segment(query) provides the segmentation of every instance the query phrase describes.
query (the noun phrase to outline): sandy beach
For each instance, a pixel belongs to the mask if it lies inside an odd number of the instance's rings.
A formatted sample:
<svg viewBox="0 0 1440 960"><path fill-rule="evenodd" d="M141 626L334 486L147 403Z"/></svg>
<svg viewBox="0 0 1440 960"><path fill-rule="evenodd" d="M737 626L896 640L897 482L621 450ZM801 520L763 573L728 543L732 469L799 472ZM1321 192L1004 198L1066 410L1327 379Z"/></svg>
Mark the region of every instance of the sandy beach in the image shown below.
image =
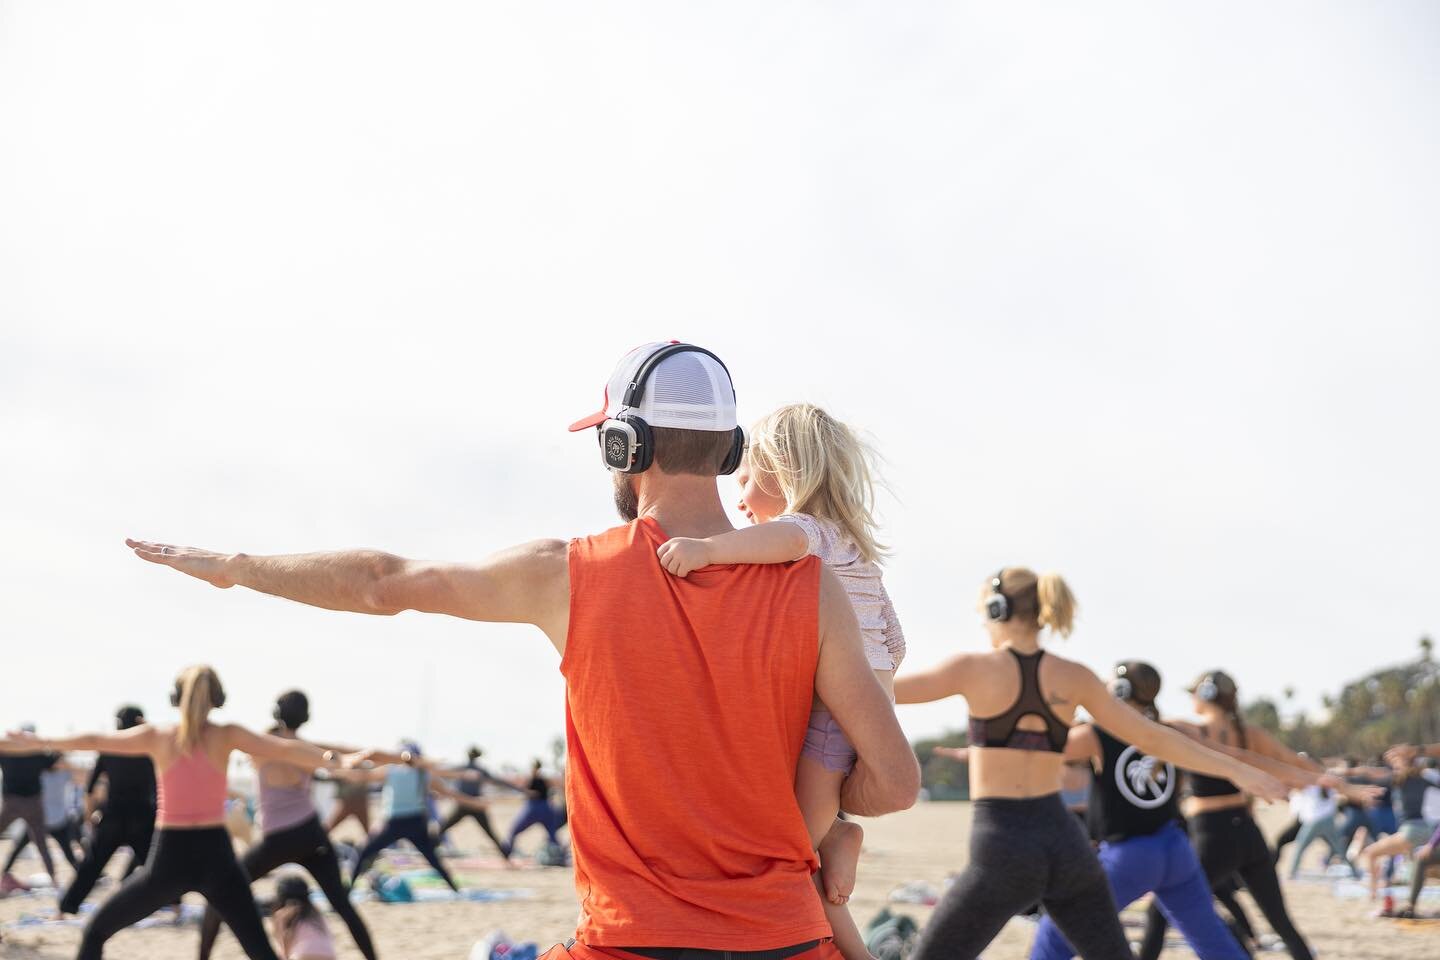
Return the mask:
<svg viewBox="0 0 1440 960"><path fill-rule="evenodd" d="M456 902L395 905L364 903L360 908L382 956L394 960L466 960L475 941L498 927L515 940L534 940L544 947L570 934L577 910L569 869L535 867L527 861L514 869L504 869L476 827L468 820L451 835L464 854L455 865L466 887L527 891L524 899L493 903ZM892 889L917 881L940 887L947 875L964 867L970 810L966 803L920 804L903 814L865 823L867 837L853 909L863 924L884 906ZM1337 898L1330 883L1312 879L1286 885L1286 895L1296 922L1322 960L1415 960L1440 956L1440 923L1409 925L1370 918L1372 907L1366 900ZM56 960L74 956L79 934L78 926L47 925L13 926L22 916L50 909L50 897L36 894L0 900L0 919L5 925L0 957ZM128 930L111 941L105 955L116 960L187 960L195 955L198 934L195 925ZM1034 928L1032 922L1014 919L986 953L987 960L1025 958ZM332 922L341 959L357 960L360 956L337 923ZM215 960L241 960L243 954L227 935L214 953ZM923 924L931 909L920 905L888 904L893 911L907 913ZM510 803L495 803L495 823L507 824L515 809ZM538 830L521 840L521 852L533 851L544 836ZM1285 812L1266 811L1263 820L1273 835ZM37 859L22 859L16 871L26 876L39 870ZM1164 956L1194 956L1182 946L1170 946ZM271 885L264 881L257 889L268 894ZM113 887L104 887L96 896L106 895ZM123 866L123 854L112 867Z"/></svg>

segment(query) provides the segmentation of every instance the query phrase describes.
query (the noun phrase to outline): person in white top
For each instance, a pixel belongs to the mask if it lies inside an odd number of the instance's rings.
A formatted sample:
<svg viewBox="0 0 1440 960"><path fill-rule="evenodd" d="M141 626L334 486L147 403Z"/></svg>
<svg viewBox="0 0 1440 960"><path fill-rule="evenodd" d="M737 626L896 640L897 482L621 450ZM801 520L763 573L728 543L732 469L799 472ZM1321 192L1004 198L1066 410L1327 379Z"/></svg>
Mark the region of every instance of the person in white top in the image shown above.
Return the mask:
<svg viewBox="0 0 1440 960"><path fill-rule="evenodd" d="M750 430L745 459L736 475L742 489L739 507L755 526L703 539L672 538L657 550L660 561L667 571L681 578L706 565L791 562L812 554L820 558L840 579L857 617L868 663L893 701L893 676L905 653L905 638L883 583L880 562L886 550L875 540L874 493L870 453L854 431L813 404L790 404L770 413ZM817 698L812 711L796 781L796 794L821 861L826 909L838 947L847 960L869 960L869 952L845 905L853 891L863 831L856 823L838 819L841 785L856 763L856 752L830 712Z"/></svg>
<svg viewBox="0 0 1440 960"><path fill-rule="evenodd" d="M1360 873L1348 857L1335 820L1338 809L1338 800L1336 794L1327 788L1312 785L1292 794L1290 807L1300 823L1300 829L1295 841L1290 876L1293 880L1298 874L1300 863L1306 849L1316 840L1324 840L1329 848L1331 858L1338 857L1344 860L1355 878L1359 878Z"/></svg>

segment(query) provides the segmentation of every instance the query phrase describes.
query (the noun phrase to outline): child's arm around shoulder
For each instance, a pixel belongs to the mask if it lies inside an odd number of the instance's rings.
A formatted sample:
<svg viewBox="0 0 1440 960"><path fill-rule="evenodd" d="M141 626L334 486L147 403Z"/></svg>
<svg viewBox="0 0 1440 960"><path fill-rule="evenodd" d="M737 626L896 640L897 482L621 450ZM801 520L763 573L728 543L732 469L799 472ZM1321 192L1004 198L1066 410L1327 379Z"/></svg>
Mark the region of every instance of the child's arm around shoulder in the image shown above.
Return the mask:
<svg viewBox="0 0 1440 960"><path fill-rule="evenodd" d="M704 566L749 563L765 564L789 562L805 557L811 552L810 536L801 524L784 519L779 519L704 539L672 538L660 546L657 552L662 566L671 574L681 578Z"/></svg>

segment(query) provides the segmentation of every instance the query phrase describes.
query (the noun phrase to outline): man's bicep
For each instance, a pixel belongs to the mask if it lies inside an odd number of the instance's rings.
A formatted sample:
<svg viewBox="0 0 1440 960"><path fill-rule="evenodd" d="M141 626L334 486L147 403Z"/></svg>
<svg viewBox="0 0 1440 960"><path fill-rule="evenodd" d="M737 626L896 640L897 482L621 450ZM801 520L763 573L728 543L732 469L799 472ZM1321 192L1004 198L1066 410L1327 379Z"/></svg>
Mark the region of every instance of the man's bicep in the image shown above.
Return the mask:
<svg viewBox="0 0 1440 960"><path fill-rule="evenodd" d="M559 540L540 540L503 550L475 563L450 563L410 561L383 586L386 606L448 615L483 622L533 623L549 631L557 619L568 620L569 573L566 542Z"/></svg>

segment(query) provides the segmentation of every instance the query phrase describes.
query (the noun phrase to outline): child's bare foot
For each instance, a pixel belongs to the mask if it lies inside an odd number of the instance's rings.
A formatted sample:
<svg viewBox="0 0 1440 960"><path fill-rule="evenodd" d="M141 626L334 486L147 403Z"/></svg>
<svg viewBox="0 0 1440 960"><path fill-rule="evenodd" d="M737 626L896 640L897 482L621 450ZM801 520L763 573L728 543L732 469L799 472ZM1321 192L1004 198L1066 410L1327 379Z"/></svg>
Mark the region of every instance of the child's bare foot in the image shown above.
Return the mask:
<svg viewBox="0 0 1440 960"><path fill-rule="evenodd" d="M837 820L818 847L826 897L832 903L839 905L847 903L854 890L863 837L863 828L854 822Z"/></svg>

